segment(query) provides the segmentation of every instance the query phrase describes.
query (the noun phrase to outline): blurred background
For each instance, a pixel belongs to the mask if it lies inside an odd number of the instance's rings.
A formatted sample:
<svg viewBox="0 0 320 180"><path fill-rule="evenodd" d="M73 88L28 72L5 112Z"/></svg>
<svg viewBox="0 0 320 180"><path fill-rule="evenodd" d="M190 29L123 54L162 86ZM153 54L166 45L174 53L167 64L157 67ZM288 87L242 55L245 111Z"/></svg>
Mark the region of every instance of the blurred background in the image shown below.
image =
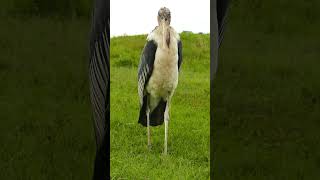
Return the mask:
<svg viewBox="0 0 320 180"><path fill-rule="evenodd" d="M0 9L3 16L34 16L49 17L47 16L54 17L90 17L91 15L92 1L88 0L57 0L53 1L47 0L2 0Z"/></svg>
<svg viewBox="0 0 320 180"><path fill-rule="evenodd" d="M215 87L215 116L213 137L215 138L214 151L214 171L217 178L224 179L314 179L319 177L320 159L319 135L318 131L320 124L319 106L320 98L319 68L320 46L320 14L318 10L320 1L276 0L263 1L259 0L233 0L231 6L225 38L221 48L219 64ZM87 68L88 62L88 47L92 2L88 0L58 0L54 1L44 0L0 0L0 117L1 121L0 132L0 179L90 179L95 148L92 128L91 111L88 95Z"/></svg>
<svg viewBox="0 0 320 180"><path fill-rule="evenodd" d="M210 0L196 0L198 1L190 0L177 0L173 1L163 0L152 0L154 1L144 0L133 1L125 0L111 0L110 3L110 31L111 37L115 36L124 35L132 35L147 34L151 32L157 25L158 27L157 17L160 7L166 7L170 9L171 15L171 21L170 25L179 33L186 31L190 31L196 33L210 33Z"/></svg>
<svg viewBox="0 0 320 180"><path fill-rule="evenodd" d="M216 179L301 179L317 179L320 175L320 136L319 132L320 120L320 73L319 68L320 60L320 14L318 10L320 6L320 1L272 0L267 1L255 0L233 0L228 16L228 22L223 43L220 50L218 70L214 86L214 102L213 145L214 171Z"/></svg>
<svg viewBox="0 0 320 180"><path fill-rule="evenodd" d="M91 179L95 152L95 142L93 130L93 122L91 118L91 105L89 99L88 72L88 63L89 35L91 23L91 8L94 2L88 1L55 1L23 0L7 1L1 0L0 5L0 107L0 139L1 143L0 154L0 179L36 179Z"/></svg>

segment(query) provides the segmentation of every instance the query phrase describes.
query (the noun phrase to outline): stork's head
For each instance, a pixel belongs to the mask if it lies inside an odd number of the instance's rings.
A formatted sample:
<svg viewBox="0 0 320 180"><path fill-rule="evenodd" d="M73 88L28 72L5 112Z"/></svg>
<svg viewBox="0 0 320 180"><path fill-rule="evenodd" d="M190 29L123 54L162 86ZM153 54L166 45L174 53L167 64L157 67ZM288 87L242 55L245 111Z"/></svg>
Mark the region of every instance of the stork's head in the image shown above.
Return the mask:
<svg viewBox="0 0 320 180"><path fill-rule="evenodd" d="M170 25L171 19L171 14L169 9L165 7L162 7L158 12L158 18L157 16L158 22L158 23L161 27L161 25L166 25L166 26Z"/></svg>

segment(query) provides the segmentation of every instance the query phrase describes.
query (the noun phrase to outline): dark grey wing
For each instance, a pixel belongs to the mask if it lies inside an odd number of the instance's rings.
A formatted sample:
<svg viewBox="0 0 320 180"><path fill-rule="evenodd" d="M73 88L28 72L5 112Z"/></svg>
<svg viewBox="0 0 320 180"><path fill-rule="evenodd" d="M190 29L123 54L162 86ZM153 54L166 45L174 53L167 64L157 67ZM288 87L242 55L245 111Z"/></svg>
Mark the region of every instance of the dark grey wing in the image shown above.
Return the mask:
<svg viewBox="0 0 320 180"><path fill-rule="evenodd" d="M90 51L89 74L90 94L90 98L92 106L93 113L94 127L96 142L97 147L94 165L94 172L93 179L109 179L108 174L106 170L109 166L109 141L108 134L110 115L110 111L109 107L110 101L110 95L109 91L110 87L109 64L109 43L110 39L109 28L109 12L108 1L104 0L95 0L95 7L93 13L92 26L90 38Z"/></svg>
<svg viewBox="0 0 320 180"><path fill-rule="evenodd" d="M218 45L220 46L222 42L224 36L223 35L225 29L225 25L227 20L226 16L229 4L229 0L218 0L217 3L217 11L218 27L219 32L218 39Z"/></svg>
<svg viewBox="0 0 320 180"><path fill-rule="evenodd" d="M180 71L180 67L182 63L182 43L180 39L178 42L178 68Z"/></svg>
<svg viewBox="0 0 320 180"><path fill-rule="evenodd" d="M157 48L157 44L152 40L151 40L147 42L144 47L141 55L140 62L138 69L138 92L140 100L140 107L144 106L143 105L143 99L145 90L145 86L146 86L148 82L153 70L153 66L155 58L155 56Z"/></svg>

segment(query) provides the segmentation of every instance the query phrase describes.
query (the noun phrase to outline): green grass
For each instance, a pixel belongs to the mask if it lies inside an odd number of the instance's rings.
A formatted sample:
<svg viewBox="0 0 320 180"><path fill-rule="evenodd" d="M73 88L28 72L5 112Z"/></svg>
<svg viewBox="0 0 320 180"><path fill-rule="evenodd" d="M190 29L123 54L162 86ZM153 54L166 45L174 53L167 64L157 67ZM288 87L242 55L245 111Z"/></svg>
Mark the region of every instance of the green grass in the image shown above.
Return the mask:
<svg viewBox="0 0 320 180"><path fill-rule="evenodd" d="M91 117L91 106L89 102L88 79L87 75L88 59L87 55L89 22L80 20L63 22L36 18L22 20L11 18L0 20L0 74L0 117L1 121L0 132L0 179L50 180L63 179L90 179L92 174L95 145L93 131L93 123Z"/></svg>
<svg viewBox="0 0 320 180"><path fill-rule="evenodd" d="M209 135L210 121L209 123L210 71L209 67L210 61L210 54L209 35L183 34L181 36L183 44L183 62L179 78L179 83L172 101L171 114L171 119L169 125L169 142L168 149L169 155L165 156L162 154L164 138L164 126L151 128L152 146L152 150L148 152L147 145L147 141L146 128L137 123L139 112L139 102L137 90L137 69L141 52L146 40L146 35L137 36L117 37L111 39L111 92L111 123L110 127L111 141L111 177L115 179L123 178L132 179L209 179Z"/></svg>
<svg viewBox="0 0 320 180"><path fill-rule="evenodd" d="M235 13L231 13L224 41L221 48L218 71L215 81L214 97L215 99L213 107L215 112L213 127L214 144L212 145L214 153L214 165L215 179L227 179L246 180L257 179L261 180L272 179L286 180L313 179L319 178L320 158L320 136L319 132L320 118L320 73L319 69L320 41L318 34L320 27L319 23L311 23L301 18L289 21L286 25L276 21L272 24L277 30L269 31L267 26L260 26L256 24L249 24L243 25L241 21L235 21L237 18ZM288 16L286 11L281 15Z"/></svg>

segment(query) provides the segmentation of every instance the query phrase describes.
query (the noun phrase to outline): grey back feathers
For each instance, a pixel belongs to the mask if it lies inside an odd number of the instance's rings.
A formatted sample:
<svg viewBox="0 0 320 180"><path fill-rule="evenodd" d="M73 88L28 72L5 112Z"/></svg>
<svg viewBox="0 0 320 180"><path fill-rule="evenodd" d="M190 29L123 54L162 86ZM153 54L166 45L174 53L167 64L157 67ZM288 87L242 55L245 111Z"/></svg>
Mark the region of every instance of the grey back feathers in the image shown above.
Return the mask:
<svg viewBox="0 0 320 180"><path fill-rule="evenodd" d="M145 88L145 87L152 73L155 56L157 48L157 47L156 43L152 40L146 43L144 47L141 55L140 62L138 69L138 92L140 99L140 106L141 108L143 103L143 99Z"/></svg>
<svg viewBox="0 0 320 180"><path fill-rule="evenodd" d="M109 108L110 100L110 95L109 88L110 90L109 61L109 43L110 39L109 28L109 13L108 2L104 0L95 0L95 7L93 12L92 23L90 38L90 49L89 75L90 97L92 107L94 124L94 129L97 147L94 168L94 172L93 179L108 179L108 174L106 170L109 165L109 155L108 151L109 145L108 131L109 127L110 112Z"/></svg>
<svg viewBox="0 0 320 180"><path fill-rule="evenodd" d="M100 36L95 42L91 48L91 56L89 66L90 93L91 101L93 108L93 117L94 117L97 146L100 147L106 132L107 118L107 111L109 110L108 106L109 106L108 102L109 82L109 55L108 51L109 47L109 44L106 31L102 31Z"/></svg>
<svg viewBox="0 0 320 180"><path fill-rule="evenodd" d="M218 46L220 46L222 42L224 36L223 36L225 29L225 25L227 20L226 15L228 10L229 0L221 0L217 1L217 12L218 28L218 34L219 32L218 39Z"/></svg>

